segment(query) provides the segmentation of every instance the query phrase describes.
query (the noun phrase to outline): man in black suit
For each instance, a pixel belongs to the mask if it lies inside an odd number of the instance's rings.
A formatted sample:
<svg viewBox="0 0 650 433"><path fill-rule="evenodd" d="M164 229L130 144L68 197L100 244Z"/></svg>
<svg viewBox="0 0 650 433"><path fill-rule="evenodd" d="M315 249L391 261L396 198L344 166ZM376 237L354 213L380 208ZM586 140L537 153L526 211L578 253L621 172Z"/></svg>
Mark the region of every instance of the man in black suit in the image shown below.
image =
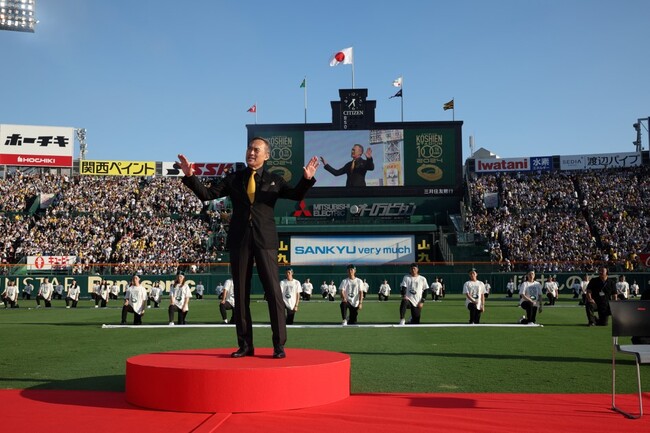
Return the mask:
<svg viewBox="0 0 650 433"><path fill-rule="evenodd" d="M318 159L314 156L303 169L303 176L295 187L291 187L282 177L264 170L264 162L270 158L270 145L264 138L256 137L249 142L246 153L247 169L229 174L218 183L206 188L194 174L193 166L184 155L178 155L181 169L185 175L182 180L203 202L226 196L230 197L233 209L227 241L230 252L235 299L235 320L239 349L230 355L236 358L254 355L252 320L250 310L250 297L253 262L255 262L264 290L269 310L274 350L273 358L285 358L286 326L285 309L278 277L277 250L279 243L274 217L274 207L277 199L282 198L300 201L315 182L314 175L318 166Z"/></svg>
<svg viewBox="0 0 650 433"><path fill-rule="evenodd" d="M355 144L351 150L351 154L352 160L344 165L341 169L335 169L328 164L322 155L320 158L324 165L324 169L336 177L345 174L347 174L346 187L365 187L366 185L365 178L366 172L374 170L374 162L372 156L372 150L369 146L366 152L366 159L361 158L364 152L363 146L359 144Z"/></svg>

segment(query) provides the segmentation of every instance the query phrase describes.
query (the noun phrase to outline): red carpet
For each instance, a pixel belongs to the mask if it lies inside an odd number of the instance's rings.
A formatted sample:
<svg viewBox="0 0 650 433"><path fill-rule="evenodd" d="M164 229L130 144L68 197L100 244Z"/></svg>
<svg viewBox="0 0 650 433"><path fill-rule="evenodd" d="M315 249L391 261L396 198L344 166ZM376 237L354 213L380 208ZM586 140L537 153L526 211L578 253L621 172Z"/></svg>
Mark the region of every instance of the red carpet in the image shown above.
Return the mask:
<svg viewBox="0 0 650 433"><path fill-rule="evenodd" d="M515 433L552 432L604 432L639 433L650 432L650 414L639 420L630 420L610 410L611 398L606 394L367 394L353 395L339 402L306 409L239 414L206 414L167 412L142 409L127 404L124 393L38 390L0 390L0 405L3 409L0 429L7 432L90 433L116 432L125 433L155 432L160 433L241 433L252 432L279 433L296 432L323 433L347 431L361 433L429 432ZM617 402L631 410L636 410L636 401L633 395L617 397ZM643 398L646 409L650 411L650 394L646 393Z"/></svg>

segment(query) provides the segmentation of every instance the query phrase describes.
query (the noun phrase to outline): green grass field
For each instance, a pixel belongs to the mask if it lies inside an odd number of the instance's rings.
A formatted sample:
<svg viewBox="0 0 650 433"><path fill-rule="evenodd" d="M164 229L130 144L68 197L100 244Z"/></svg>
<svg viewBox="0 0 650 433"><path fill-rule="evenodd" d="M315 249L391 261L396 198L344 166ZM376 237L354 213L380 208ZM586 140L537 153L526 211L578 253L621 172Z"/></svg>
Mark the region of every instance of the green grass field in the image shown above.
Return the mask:
<svg viewBox="0 0 650 433"><path fill-rule="evenodd" d="M289 329L287 348L309 348L344 352L352 357L352 392L454 392L607 393L611 391L611 327L586 327L585 311L574 299L565 298L554 307L546 307L537 320L544 327L429 327L365 328L353 327ZM0 327L3 337L0 343L0 388L35 388L124 391L126 358L144 353L197 348L236 347L234 327L196 328L163 326L155 329L103 329L101 324L119 324L121 303L113 300L108 309L95 309L89 300L81 301L78 309L65 309L63 301L54 301L51 309L35 309L36 301L21 301L21 309L0 309ZM466 323L468 314L461 295L449 295L443 302L426 302L422 315L422 323ZM295 324L340 324L339 302L322 302L319 295L314 301L301 303ZM359 317L360 324L396 324L399 320L397 296L389 302L377 303L374 297L365 302ZM523 312L514 301L493 294L481 321L486 324L515 324ZM189 324L215 324L221 322L216 298L209 297L202 301L191 301L188 319ZM636 392L635 373L632 358L620 355L618 377L620 392ZM143 324L168 324L166 304L162 308L147 310ZM252 307L254 323L268 323L267 304L255 297ZM256 347L270 347L270 328L254 328ZM643 390L650 390L650 371L643 369Z"/></svg>

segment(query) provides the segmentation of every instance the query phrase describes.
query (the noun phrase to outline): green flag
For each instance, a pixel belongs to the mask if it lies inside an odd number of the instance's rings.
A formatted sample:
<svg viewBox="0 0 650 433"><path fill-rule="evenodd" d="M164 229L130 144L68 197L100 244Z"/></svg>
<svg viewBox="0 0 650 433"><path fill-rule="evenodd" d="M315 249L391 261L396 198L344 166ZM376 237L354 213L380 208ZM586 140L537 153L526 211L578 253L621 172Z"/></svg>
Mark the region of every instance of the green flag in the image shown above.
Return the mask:
<svg viewBox="0 0 650 433"><path fill-rule="evenodd" d="M300 88L305 88L306 86L306 78L304 78L300 86Z"/></svg>

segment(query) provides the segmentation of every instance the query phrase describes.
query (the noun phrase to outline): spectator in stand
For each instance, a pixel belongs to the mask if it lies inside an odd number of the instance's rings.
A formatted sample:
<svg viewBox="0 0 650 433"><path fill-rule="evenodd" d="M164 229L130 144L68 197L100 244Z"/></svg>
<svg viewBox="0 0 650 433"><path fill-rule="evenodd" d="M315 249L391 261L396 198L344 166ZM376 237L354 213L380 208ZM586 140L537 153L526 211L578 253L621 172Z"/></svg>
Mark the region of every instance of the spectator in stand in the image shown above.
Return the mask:
<svg viewBox="0 0 650 433"><path fill-rule="evenodd" d="M140 283L140 278L138 275L134 275L131 280L130 285L127 289L125 296L121 314L121 325L126 325L127 313L133 313L134 315L133 325L142 325L142 316L146 313L147 293L145 288Z"/></svg>
<svg viewBox="0 0 650 433"><path fill-rule="evenodd" d="M37 304L37 308L40 308L40 301L43 300L46 308L51 308L51 300L53 293L54 289L53 288L52 283L49 282L49 278L45 278L41 284L36 298Z"/></svg>
<svg viewBox="0 0 650 433"><path fill-rule="evenodd" d="M65 300L67 309L72 308L76 308L79 300L80 294L80 288L75 280L73 279L68 287Z"/></svg>

